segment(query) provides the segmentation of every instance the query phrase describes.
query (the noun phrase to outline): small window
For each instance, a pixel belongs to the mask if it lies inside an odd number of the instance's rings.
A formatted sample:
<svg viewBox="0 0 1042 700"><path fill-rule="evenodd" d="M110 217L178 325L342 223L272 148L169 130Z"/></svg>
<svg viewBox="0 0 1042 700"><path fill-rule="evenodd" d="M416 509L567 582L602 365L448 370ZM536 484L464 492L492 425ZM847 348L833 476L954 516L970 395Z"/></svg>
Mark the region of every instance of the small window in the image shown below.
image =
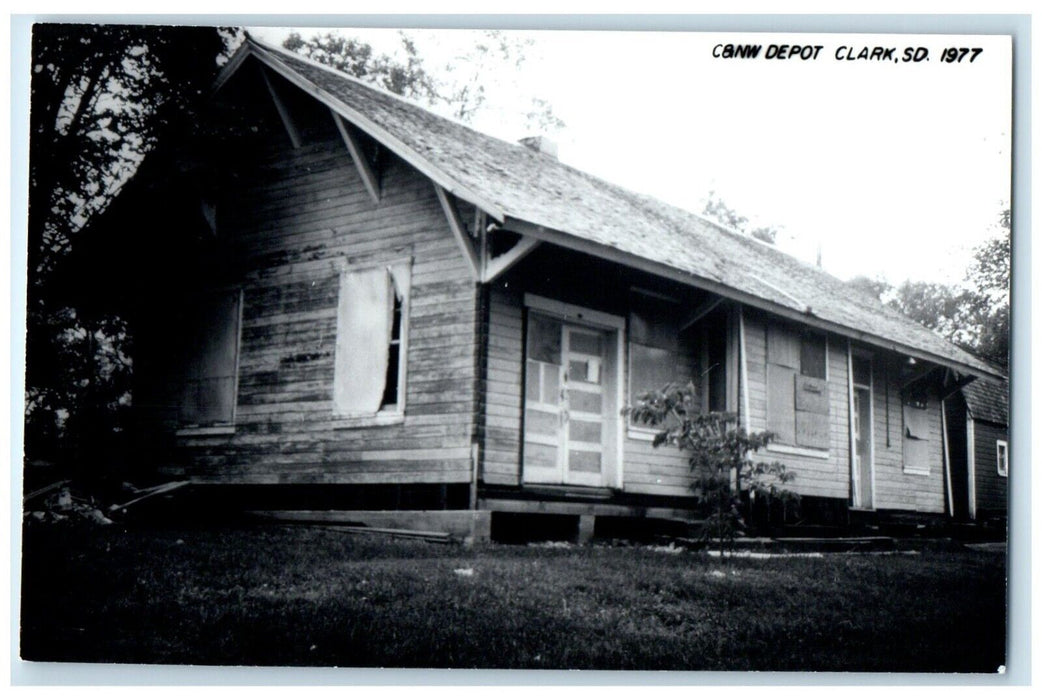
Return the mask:
<svg viewBox="0 0 1042 700"><path fill-rule="evenodd" d="M1003 477L1008 477L1008 445L1007 441L999 440L996 442L997 460L997 466L998 474Z"/></svg>
<svg viewBox="0 0 1042 700"><path fill-rule="evenodd" d="M411 279L409 261L382 266L347 270L341 276L337 313L337 328L333 388L333 403L335 414L345 417L373 416L379 413L403 413L405 400L404 381L407 352L407 326L409 291Z"/></svg>

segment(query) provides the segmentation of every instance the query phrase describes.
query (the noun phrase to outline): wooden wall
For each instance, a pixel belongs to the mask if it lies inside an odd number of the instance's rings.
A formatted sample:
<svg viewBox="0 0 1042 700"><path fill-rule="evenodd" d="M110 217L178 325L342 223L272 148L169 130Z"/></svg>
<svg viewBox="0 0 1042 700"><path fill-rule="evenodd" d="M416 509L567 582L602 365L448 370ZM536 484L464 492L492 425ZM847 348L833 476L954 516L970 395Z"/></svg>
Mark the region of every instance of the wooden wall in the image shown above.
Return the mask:
<svg viewBox="0 0 1042 700"><path fill-rule="evenodd" d="M846 341L829 335L827 346L827 378L829 413L829 449L819 456L797 455L765 450L759 457L765 461L779 461L796 476L788 486L801 495L845 499L850 497L850 461L848 379ZM767 431L767 324L771 322L767 316L745 309L744 316L746 342L750 429L754 431Z"/></svg>
<svg viewBox="0 0 1042 700"><path fill-rule="evenodd" d="M615 265L545 245L489 289L487 384L484 455L482 473L483 483L499 485L519 485L523 480L520 464L521 450L522 378L524 338L524 292L530 292L560 301L624 317L629 313L630 289L636 287L674 296L682 292L641 274L627 271ZM654 448L649 440L633 438L633 431L626 430L623 446L623 490L632 493L690 497L690 471L685 456L673 448ZM697 352L690 340L681 343L681 380L696 376Z"/></svg>
<svg viewBox="0 0 1042 700"><path fill-rule="evenodd" d="M231 281L243 289L242 327L235 434L177 437L164 468L202 480L250 483L352 483L459 482L471 479L471 444L474 438L478 299L475 282L449 231L430 181L396 158L383 152L380 164L382 199L375 204L366 192L343 143L330 129L319 129L317 138L294 151L285 140L226 168L236 174L222 185L218 207L218 235L230 245L229 259L223 265ZM413 257L408 333L407 397L404 424L366 428L339 428L331 409L339 265L388 261L405 256ZM169 443L171 395L136 396L153 420L163 420ZM161 343L165 330L159 313L151 315L152 326L141 329L145 348ZM183 279L195 289L208 284L185 269ZM145 357L142 366L160 369Z"/></svg>
<svg viewBox="0 0 1042 700"><path fill-rule="evenodd" d="M1008 478L999 475L997 469L997 456L996 441L1001 440L1008 440L1006 429L1002 426L980 421L974 421L974 438L976 505L978 517L993 514L1005 514L1007 510Z"/></svg>

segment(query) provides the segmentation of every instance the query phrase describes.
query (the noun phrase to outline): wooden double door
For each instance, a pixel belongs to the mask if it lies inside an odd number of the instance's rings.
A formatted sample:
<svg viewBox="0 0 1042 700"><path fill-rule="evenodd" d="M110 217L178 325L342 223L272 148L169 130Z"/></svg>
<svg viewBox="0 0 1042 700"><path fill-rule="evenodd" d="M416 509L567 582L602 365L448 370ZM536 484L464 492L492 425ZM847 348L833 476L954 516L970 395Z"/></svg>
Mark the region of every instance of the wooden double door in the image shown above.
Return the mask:
<svg viewBox="0 0 1042 700"><path fill-rule="evenodd" d="M523 478L526 483L609 486L614 478L616 434L619 419L616 393L618 360L617 331L570 322L535 312L529 312L526 342L523 461Z"/></svg>

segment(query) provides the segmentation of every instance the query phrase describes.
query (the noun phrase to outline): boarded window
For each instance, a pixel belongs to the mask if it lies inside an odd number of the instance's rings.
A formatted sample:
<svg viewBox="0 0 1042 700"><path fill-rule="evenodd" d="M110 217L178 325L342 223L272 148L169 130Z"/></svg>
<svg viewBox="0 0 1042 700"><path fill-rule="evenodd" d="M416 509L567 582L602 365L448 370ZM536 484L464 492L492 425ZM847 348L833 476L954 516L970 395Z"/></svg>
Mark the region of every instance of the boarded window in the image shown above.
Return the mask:
<svg viewBox="0 0 1042 700"><path fill-rule="evenodd" d="M411 278L409 262L400 262L392 265L345 271L341 276L337 312L337 334L334 369L333 403L336 414L346 416L372 415L381 410L404 411L404 378L407 334L406 325Z"/></svg>
<svg viewBox="0 0 1042 700"><path fill-rule="evenodd" d="M629 373L630 405L637 405L640 396L646 392L660 390L681 380L678 355L679 339L679 304L660 298L634 292L630 298L631 309L628 322L629 334Z"/></svg>
<svg viewBox="0 0 1042 700"><path fill-rule="evenodd" d="M238 360L241 292L235 290L220 293L187 310L186 324L182 332L183 346L181 364L183 371L182 393L179 410L179 422L186 426L209 426L233 423Z"/></svg>
<svg viewBox="0 0 1042 700"><path fill-rule="evenodd" d="M903 406L903 459L905 468L928 470L930 465L929 413L925 406L925 402L913 401L904 401Z"/></svg>
<svg viewBox="0 0 1042 700"><path fill-rule="evenodd" d="M996 441L997 463L997 470L999 475L1003 477L1008 477L1008 442L1001 440Z"/></svg>
<svg viewBox="0 0 1042 700"><path fill-rule="evenodd" d="M775 434L774 440L778 443L826 450L829 446L829 401L825 367L827 354L824 335L807 332L800 335L784 326L770 325L767 334L767 426L769 431Z"/></svg>

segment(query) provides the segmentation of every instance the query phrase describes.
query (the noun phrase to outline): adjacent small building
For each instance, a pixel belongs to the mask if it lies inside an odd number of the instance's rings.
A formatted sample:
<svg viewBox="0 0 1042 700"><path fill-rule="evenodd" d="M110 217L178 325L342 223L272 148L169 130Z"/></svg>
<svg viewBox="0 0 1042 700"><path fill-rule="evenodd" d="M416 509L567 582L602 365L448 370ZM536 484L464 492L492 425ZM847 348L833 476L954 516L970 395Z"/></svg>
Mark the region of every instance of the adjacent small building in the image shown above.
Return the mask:
<svg viewBox="0 0 1042 700"><path fill-rule="evenodd" d="M981 378L966 385L945 401L949 430L952 467L954 515L957 519L975 521L1001 521L1007 519L1009 490L1009 386L1007 381L988 378Z"/></svg>

